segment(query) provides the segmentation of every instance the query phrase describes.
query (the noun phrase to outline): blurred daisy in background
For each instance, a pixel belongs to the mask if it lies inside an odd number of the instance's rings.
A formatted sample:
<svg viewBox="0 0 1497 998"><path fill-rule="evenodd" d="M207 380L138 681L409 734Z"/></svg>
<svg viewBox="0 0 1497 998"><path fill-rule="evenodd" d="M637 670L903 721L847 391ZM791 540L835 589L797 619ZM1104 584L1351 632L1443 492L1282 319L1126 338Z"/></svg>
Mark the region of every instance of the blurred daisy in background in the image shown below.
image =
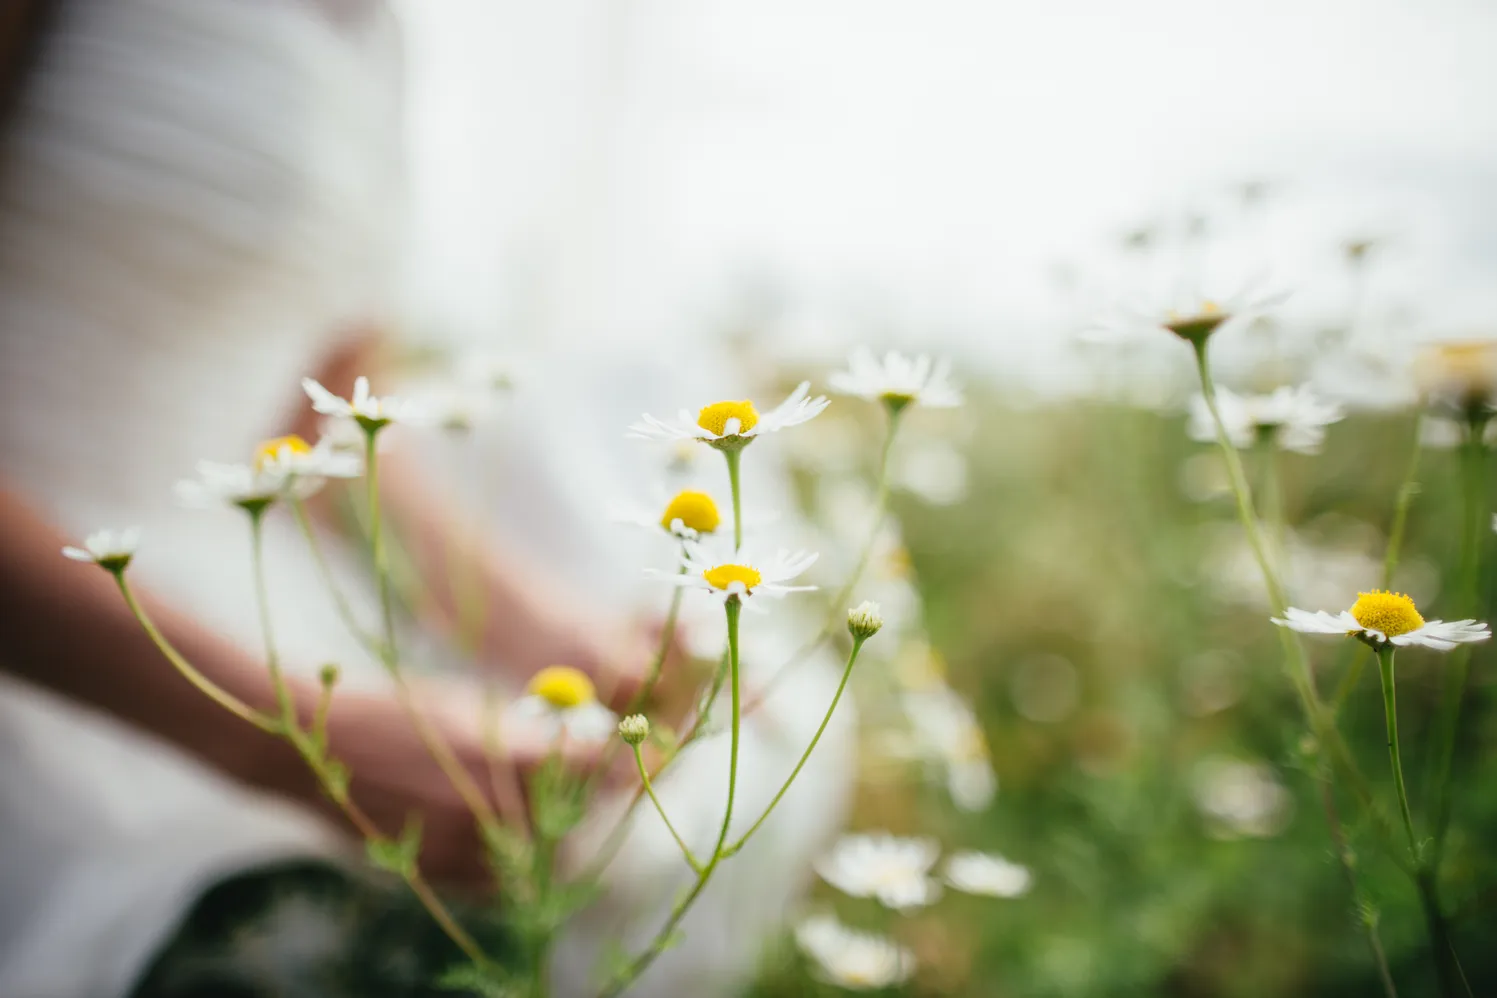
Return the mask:
<svg viewBox="0 0 1497 998"><path fill-rule="evenodd" d="M249 509L261 508L281 498L305 499L321 490L328 478L353 478L363 474L362 460L357 455L323 440L315 447L296 436L286 436L265 441L257 447L251 464L239 464L204 461L198 462L196 478L178 482L175 489L179 502L191 508L213 508L227 504Z"/></svg>
<svg viewBox="0 0 1497 998"><path fill-rule="evenodd" d="M1327 426L1344 418L1344 412L1339 405L1319 399L1305 386L1291 387L1283 386L1268 394L1238 394L1224 388L1217 388L1217 405L1228 439L1238 449L1248 449L1263 440L1278 448L1308 454L1317 453L1324 439ZM1197 394L1191 401L1188 431L1191 439L1212 444L1216 441L1216 428L1203 396Z"/></svg>
<svg viewBox="0 0 1497 998"><path fill-rule="evenodd" d="M702 535L715 533L722 524L720 507L708 492L695 489L683 489L667 499L662 497L654 510L638 507L620 510L613 517L615 521L641 527L650 531L663 533L679 540L698 540Z"/></svg>
<svg viewBox="0 0 1497 998"><path fill-rule="evenodd" d="M1214 756L1200 761L1192 775L1192 793L1197 808L1208 821L1215 837L1271 837L1283 831L1292 816L1293 797L1268 765Z"/></svg>
<svg viewBox="0 0 1497 998"><path fill-rule="evenodd" d="M931 839L900 838L887 833L870 833L844 836L829 853L816 863L816 871L827 883L852 897L873 898L886 907L901 911L928 905L940 897L940 884L929 875L939 855L939 844Z"/></svg>
<svg viewBox="0 0 1497 998"><path fill-rule="evenodd" d="M304 378L301 384L317 412L326 415L355 421L366 430L374 430L393 423L426 425L432 422L431 416L419 402L392 396L376 397L371 395L368 377L361 376L356 379L352 397L346 400L331 392L314 379Z"/></svg>
<svg viewBox="0 0 1497 998"><path fill-rule="evenodd" d="M594 684L586 674L575 668L564 666L551 666L538 671L528 684L526 694L509 705L506 714L509 721L537 732L547 742L562 738L583 743L603 742L614 736L618 723L617 716L597 700Z"/></svg>
<svg viewBox="0 0 1497 998"><path fill-rule="evenodd" d="M998 855L973 851L965 851L952 854L944 865L944 879L949 886L964 893L1005 898L1016 898L1028 894L1034 880L1031 871L1025 866L1011 862Z"/></svg>
<svg viewBox="0 0 1497 998"><path fill-rule="evenodd" d="M835 372L828 377L828 384L833 391L871 401L879 401L896 411L913 404L931 408L946 408L959 406L963 397L950 378L950 363L945 360L936 362L926 355L909 357L891 350L881 360L865 347L852 353L847 370Z"/></svg>
<svg viewBox="0 0 1497 998"><path fill-rule="evenodd" d="M72 560L96 564L109 570L120 570L126 566L137 550L141 534L140 528L133 527L118 531L103 529L89 534L82 543L83 547L65 546L61 554Z"/></svg>
<svg viewBox="0 0 1497 998"><path fill-rule="evenodd" d="M827 983L850 990L878 990L892 987L907 981L915 970L916 960L911 952L886 938L850 929L830 916L815 916L797 925L795 936L799 948L813 961L816 976Z"/></svg>

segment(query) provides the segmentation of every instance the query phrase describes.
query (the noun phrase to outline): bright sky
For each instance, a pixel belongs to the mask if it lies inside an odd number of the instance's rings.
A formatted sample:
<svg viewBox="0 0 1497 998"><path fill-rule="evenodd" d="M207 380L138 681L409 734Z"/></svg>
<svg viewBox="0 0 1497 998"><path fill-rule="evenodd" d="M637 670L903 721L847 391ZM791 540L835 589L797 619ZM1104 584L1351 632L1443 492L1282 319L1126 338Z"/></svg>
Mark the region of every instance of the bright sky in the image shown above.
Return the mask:
<svg viewBox="0 0 1497 998"><path fill-rule="evenodd" d="M1117 260L1122 232L1157 220L1180 231L1188 214L1205 211L1222 241L1205 256L1205 272L1229 286L1268 271L1274 283L1294 287L1302 319L1336 316L1347 296L1339 243L1369 234L1392 240L1373 278L1372 307L1445 332L1497 327L1497 8L1473 0L1260 0L1251 3L1091 0L1027 5L961 0L410 0L422 297L428 319L451 324L519 323L564 341L677 335L720 310L749 279L790 290L810 316L880 312L912 338L1020 347L1036 333L1059 334L1118 300L1148 294L1143 277ZM1232 186L1259 177L1278 185L1260 215L1244 214ZM1155 284L1175 283L1188 272L1177 250L1153 264ZM1056 274L1075 274L1069 300Z"/></svg>

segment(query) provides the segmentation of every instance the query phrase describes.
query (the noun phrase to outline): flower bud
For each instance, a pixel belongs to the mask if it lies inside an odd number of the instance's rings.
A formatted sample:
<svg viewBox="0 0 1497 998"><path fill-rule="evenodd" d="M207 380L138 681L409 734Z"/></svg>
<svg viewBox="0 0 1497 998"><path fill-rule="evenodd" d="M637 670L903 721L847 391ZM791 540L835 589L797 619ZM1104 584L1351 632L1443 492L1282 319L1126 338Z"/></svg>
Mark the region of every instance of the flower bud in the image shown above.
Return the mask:
<svg viewBox="0 0 1497 998"><path fill-rule="evenodd" d="M328 663L323 665L320 671L320 680L323 687L327 689L331 689L338 683L340 676L340 670L338 665L334 663Z"/></svg>
<svg viewBox="0 0 1497 998"><path fill-rule="evenodd" d="M866 601L848 611L847 626L854 639L860 641L870 638L882 628L884 622L880 612L879 605L870 601Z"/></svg>
<svg viewBox="0 0 1497 998"><path fill-rule="evenodd" d="M640 745L650 734L650 724L647 718L641 714L634 714L621 719L618 725L619 734L625 742L633 746Z"/></svg>

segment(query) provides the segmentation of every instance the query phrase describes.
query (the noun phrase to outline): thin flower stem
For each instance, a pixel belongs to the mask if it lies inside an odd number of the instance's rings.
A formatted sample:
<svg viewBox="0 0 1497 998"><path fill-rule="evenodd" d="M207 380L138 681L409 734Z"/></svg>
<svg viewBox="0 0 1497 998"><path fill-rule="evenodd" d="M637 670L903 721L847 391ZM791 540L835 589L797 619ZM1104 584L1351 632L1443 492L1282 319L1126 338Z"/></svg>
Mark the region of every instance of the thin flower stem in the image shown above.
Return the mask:
<svg viewBox="0 0 1497 998"><path fill-rule="evenodd" d="M1377 914L1364 895L1356 876L1355 858L1348 845L1340 820L1329 776L1321 766L1317 775L1322 805L1327 816L1338 859L1345 875L1352 896L1357 905L1357 918L1363 929L1378 975L1384 998L1397 998L1397 991L1390 972L1385 951L1377 930Z"/></svg>
<svg viewBox="0 0 1497 998"><path fill-rule="evenodd" d="M829 724L848 683L859 652L866 638L855 638L838 687L822 721L800 759L783 785L761 815L741 837L726 849L725 855L730 857L738 852L750 838L769 817L802 770Z"/></svg>
<svg viewBox="0 0 1497 998"><path fill-rule="evenodd" d="M320 576L333 601L339 617L350 634L364 647L376 655L380 653L378 639L364 628L357 619L344 593L338 584L319 541L316 532L303 500L293 496L288 501L302 534L306 540Z"/></svg>
<svg viewBox="0 0 1497 998"><path fill-rule="evenodd" d="M701 869L695 884L673 909L666 922L651 944L617 977L601 993L600 998L615 998L630 986L670 944L677 927L705 888L712 874L725 856L724 846L729 833L736 794L741 712L741 690L739 660L739 618L741 611L740 597L728 597L725 606L727 620L729 665L732 703L730 752L727 801L719 834L710 859Z"/></svg>
<svg viewBox="0 0 1497 998"><path fill-rule="evenodd" d="M1384 701L1388 748L1397 797L1410 851L1417 865L1421 862L1421 851L1413 823L1401 761L1398 732L1395 677L1394 672L1394 651L1391 645L1384 644L1376 650L1378 660Z"/></svg>
<svg viewBox="0 0 1497 998"><path fill-rule="evenodd" d="M655 806L663 822L681 850L684 857L694 872L700 875L702 871L702 866L674 827L654 789L648 772L645 766L639 745L632 746L637 769L644 789Z"/></svg>
<svg viewBox="0 0 1497 998"><path fill-rule="evenodd" d="M723 451L728 468L734 524L734 548L735 552L743 546L740 477L741 449L730 449Z"/></svg>
<svg viewBox="0 0 1497 998"><path fill-rule="evenodd" d="M1423 414L1415 420L1412 452L1398 493L1385 551L1381 581L1381 589L1391 589L1393 577L1400 559L1409 512L1413 499L1419 492L1417 477L1422 447ZM1344 672L1329 706L1332 716L1338 715L1358 683L1372 652L1368 644L1357 642L1349 664Z"/></svg>
<svg viewBox="0 0 1497 998"><path fill-rule="evenodd" d="M173 667L196 688L222 707L241 719L270 734L280 734L284 728L279 721L250 706L219 686L192 666L162 634L137 600L122 570L111 572L128 608L152 642Z"/></svg>
<svg viewBox="0 0 1497 998"><path fill-rule="evenodd" d="M257 606L267 668L281 713L282 723L288 732L298 727L294 704L282 671L273 631L264 566L263 521L265 508L261 507L249 512L252 540L252 564Z"/></svg>
<svg viewBox="0 0 1497 998"><path fill-rule="evenodd" d="M835 633L846 609L846 605L866 570L883 525L890 491L889 478L889 461L904 410L900 408L889 408L886 432L880 455L873 518L853 570L829 603L828 615L821 628L809 641L794 652L771 676L760 688L756 696L745 708L746 712L753 713L762 705L784 677L797 665L813 654Z"/></svg>
<svg viewBox="0 0 1497 998"><path fill-rule="evenodd" d="M209 680L191 665L165 638L139 604L121 570L112 573L128 607L150 639L174 667L197 688L217 704L267 733L286 737L306 761L329 798L335 803L365 839L373 841L389 840L328 776L326 762L319 748L295 729L288 730L282 723L250 707ZM477 964L489 967L490 961L481 948L458 924L425 882L418 870L412 868L402 877L442 929L465 954Z"/></svg>
<svg viewBox="0 0 1497 998"><path fill-rule="evenodd" d="M480 823L487 828L497 828L500 823L497 815L475 780L440 734L416 705L408 683L400 670L391 589L391 580L386 554L378 485L377 429L366 429L366 476L368 491L369 544L377 578L383 630L381 646L383 664L394 682L398 699L427 750Z"/></svg>
<svg viewBox="0 0 1497 998"><path fill-rule="evenodd" d="M1453 805L1450 780L1463 697L1467 683L1472 647L1463 643L1449 655L1442 682L1440 708L1435 727L1435 746L1428 782L1432 819L1430 864L1437 870L1442 857ZM1489 508L1486 495L1486 447L1484 438L1489 416L1483 412L1470 417L1461 463L1463 486L1463 521L1458 595L1461 615L1472 617L1478 614L1482 546L1488 531Z"/></svg>

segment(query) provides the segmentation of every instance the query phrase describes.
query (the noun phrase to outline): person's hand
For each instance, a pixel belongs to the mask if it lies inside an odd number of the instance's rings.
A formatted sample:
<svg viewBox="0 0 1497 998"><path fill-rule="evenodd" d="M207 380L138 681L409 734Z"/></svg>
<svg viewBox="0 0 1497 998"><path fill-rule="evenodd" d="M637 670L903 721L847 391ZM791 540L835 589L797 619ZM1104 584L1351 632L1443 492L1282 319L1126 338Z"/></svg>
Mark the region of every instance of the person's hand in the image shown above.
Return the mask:
<svg viewBox="0 0 1497 998"><path fill-rule="evenodd" d="M479 887L490 886L491 878L474 812L435 759L403 704L392 694L340 691L334 695L328 721L328 754L350 770L350 798L384 834L398 835L410 815L419 815L422 825L421 869L430 879ZM463 683L424 683L415 691L416 705L483 799L507 825L523 825L529 821L524 807L524 781L554 748L518 733L505 740L492 766L485 753L480 692ZM316 801L318 808L348 826L340 809L314 788L309 773L284 789ZM567 764L581 773L592 768L599 748L572 744L562 750Z"/></svg>

